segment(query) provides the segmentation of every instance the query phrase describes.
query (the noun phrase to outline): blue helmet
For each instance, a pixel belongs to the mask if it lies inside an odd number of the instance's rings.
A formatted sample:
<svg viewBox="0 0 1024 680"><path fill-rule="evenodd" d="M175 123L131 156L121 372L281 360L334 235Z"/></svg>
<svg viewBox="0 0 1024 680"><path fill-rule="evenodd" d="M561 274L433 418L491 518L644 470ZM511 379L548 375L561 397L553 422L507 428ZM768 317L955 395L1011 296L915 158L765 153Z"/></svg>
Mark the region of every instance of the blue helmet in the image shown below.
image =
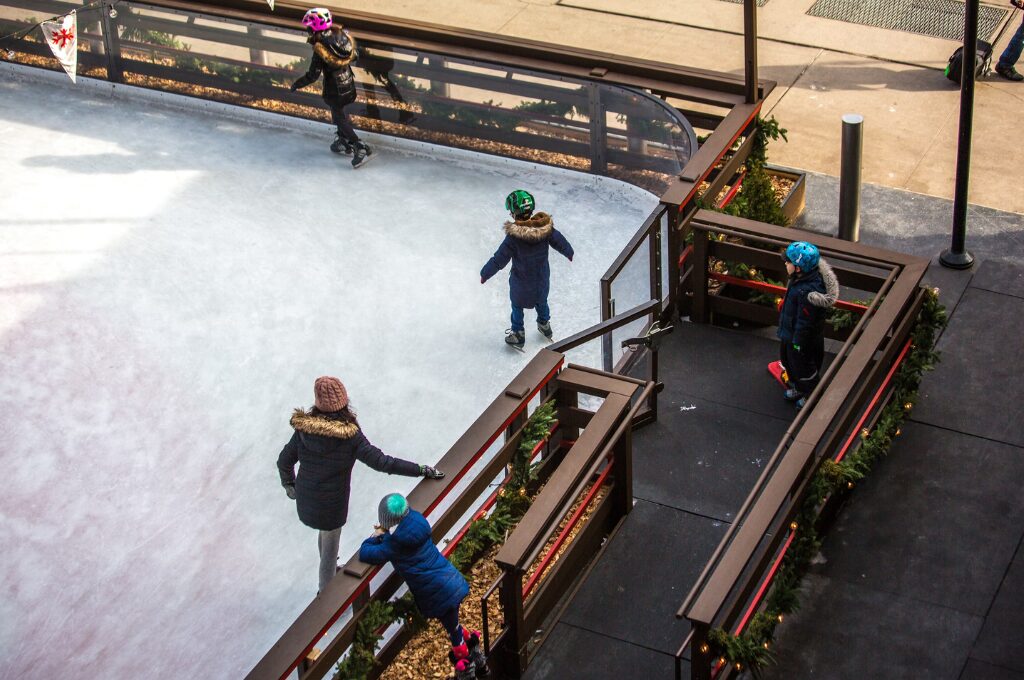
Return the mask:
<svg viewBox="0 0 1024 680"><path fill-rule="evenodd" d="M785 254L786 259L803 272L808 272L816 268L820 259L819 249L813 244L803 241L797 241L790 244L787 248Z"/></svg>

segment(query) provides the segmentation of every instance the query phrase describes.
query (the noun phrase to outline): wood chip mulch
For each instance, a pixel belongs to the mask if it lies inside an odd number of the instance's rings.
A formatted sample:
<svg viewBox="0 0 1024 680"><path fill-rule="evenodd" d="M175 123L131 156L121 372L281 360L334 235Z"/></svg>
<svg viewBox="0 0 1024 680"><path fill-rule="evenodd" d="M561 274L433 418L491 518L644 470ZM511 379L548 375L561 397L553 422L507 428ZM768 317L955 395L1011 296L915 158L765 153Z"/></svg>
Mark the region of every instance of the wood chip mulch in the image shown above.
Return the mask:
<svg viewBox="0 0 1024 680"><path fill-rule="evenodd" d="M448 658L450 647L447 635L438 621L431 620L426 629L422 630L407 643L394 660L381 675L380 680L438 680L452 677L452 666ZM482 630L482 617L479 605L484 594L503 574L494 560L501 546L495 546L476 563L467 576L470 586L470 593L464 601L460 613L460 622L470 630ZM534 592L584 526L599 502L607 493L606 488L602 488L560 548L556 555L547 566ZM527 571L524 583L532 576L562 530L590 490L589 485L578 497L533 564ZM503 620L503 612L496 589L489 601L488 616L489 637L492 642L500 633Z"/></svg>

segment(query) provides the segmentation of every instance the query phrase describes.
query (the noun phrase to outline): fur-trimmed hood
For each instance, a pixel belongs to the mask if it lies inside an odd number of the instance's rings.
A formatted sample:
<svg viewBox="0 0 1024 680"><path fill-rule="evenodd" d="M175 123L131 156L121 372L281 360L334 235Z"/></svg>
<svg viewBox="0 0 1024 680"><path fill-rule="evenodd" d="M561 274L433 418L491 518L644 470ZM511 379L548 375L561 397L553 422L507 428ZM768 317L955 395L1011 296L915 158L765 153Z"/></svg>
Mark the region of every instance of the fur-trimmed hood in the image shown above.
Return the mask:
<svg viewBox="0 0 1024 680"><path fill-rule="evenodd" d="M536 212L529 219L504 222L504 229L506 234L522 240L534 242L540 241L550 236L554 228L551 216L543 212Z"/></svg>
<svg viewBox="0 0 1024 680"><path fill-rule="evenodd" d="M839 291L839 286L837 278L833 270L828 262L824 258L820 258L818 266L826 291L824 294L814 291L808 294L808 299L810 303L816 306L824 308L832 308L838 299Z"/></svg>
<svg viewBox="0 0 1024 680"><path fill-rule="evenodd" d="M348 439L354 436L359 430L358 425L334 420L297 408L291 416L290 423L295 430L301 433L343 439Z"/></svg>
<svg viewBox="0 0 1024 680"><path fill-rule="evenodd" d="M331 27L329 36L324 37L310 36L308 42L312 43L315 54L321 58L330 70L338 70L348 66L356 59L356 43L341 26L336 25ZM347 56L343 56L339 51L348 50Z"/></svg>

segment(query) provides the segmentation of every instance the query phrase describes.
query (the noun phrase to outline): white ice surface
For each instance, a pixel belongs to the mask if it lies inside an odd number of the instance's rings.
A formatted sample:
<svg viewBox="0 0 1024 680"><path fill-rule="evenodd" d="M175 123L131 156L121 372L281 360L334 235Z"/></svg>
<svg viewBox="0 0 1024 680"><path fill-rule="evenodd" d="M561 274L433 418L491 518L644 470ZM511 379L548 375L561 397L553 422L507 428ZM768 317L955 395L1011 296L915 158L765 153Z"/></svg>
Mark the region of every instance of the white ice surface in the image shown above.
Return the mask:
<svg viewBox="0 0 1024 680"><path fill-rule="evenodd" d="M165 106L146 96L110 97L97 89L6 68L0 72L0 459L5 474L0 501L0 678L236 678L244 675L309 602L316 589L316 533L300 523L276 476L275 458L289 435L290 410L311 403L313 378L328 373L343 378L368 438L386 452L429 464L437 460L531 356L510 351L502 343L509 313L505 273L481 287L477 272L502 239L503 198L512 188L529 188L577 250L573 264L552 251L552 324L560 337L598 322L598 278L655 204L654 196L612 180L480 156L377 138L379 157L358 172L327 150L330 128L268 116L260 122ZM341 556L350 556L373 523L377 499L390 490L408 491L415 479L389 477L357 465ZM528 311L528 348L541 344Z"/></svg>

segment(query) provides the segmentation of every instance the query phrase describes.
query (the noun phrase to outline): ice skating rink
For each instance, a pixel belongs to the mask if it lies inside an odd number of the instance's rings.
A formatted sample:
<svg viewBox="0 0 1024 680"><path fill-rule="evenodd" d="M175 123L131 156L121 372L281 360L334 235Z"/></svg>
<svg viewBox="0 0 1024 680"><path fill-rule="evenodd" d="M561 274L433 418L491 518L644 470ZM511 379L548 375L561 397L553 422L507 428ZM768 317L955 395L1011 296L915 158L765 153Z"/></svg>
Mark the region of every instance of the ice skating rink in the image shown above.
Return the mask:
<svg viewBox="0 0 1024 680"><path fill-rule="evenodd" d="M573 264L552 252L552 323L559 338L598 322L598 278L657 202L652 195L614 181L498 159L379 140L377 159L357 172L328 150L329 127L260 122L164 105L131 93L116 98L84 83L3 70L0 74L0 459L4 475L0 509L0 678L239 678L245 674L316 594L316 532L301 525L279 482L274 461L289 434L290 409L311 404L313 379L327 373L343 379L368 437L386 452L428 464L437 460L541 345L529 311L526 355L504 347L503 330L509 325L507 274L480 285L478 271L502 239L503 198L513 188L529 188L577 250ZM384 476L357 465L349 522L341 538L343 560L372 529L377 501L385 492L411 489L416 479Z"/></svg>

